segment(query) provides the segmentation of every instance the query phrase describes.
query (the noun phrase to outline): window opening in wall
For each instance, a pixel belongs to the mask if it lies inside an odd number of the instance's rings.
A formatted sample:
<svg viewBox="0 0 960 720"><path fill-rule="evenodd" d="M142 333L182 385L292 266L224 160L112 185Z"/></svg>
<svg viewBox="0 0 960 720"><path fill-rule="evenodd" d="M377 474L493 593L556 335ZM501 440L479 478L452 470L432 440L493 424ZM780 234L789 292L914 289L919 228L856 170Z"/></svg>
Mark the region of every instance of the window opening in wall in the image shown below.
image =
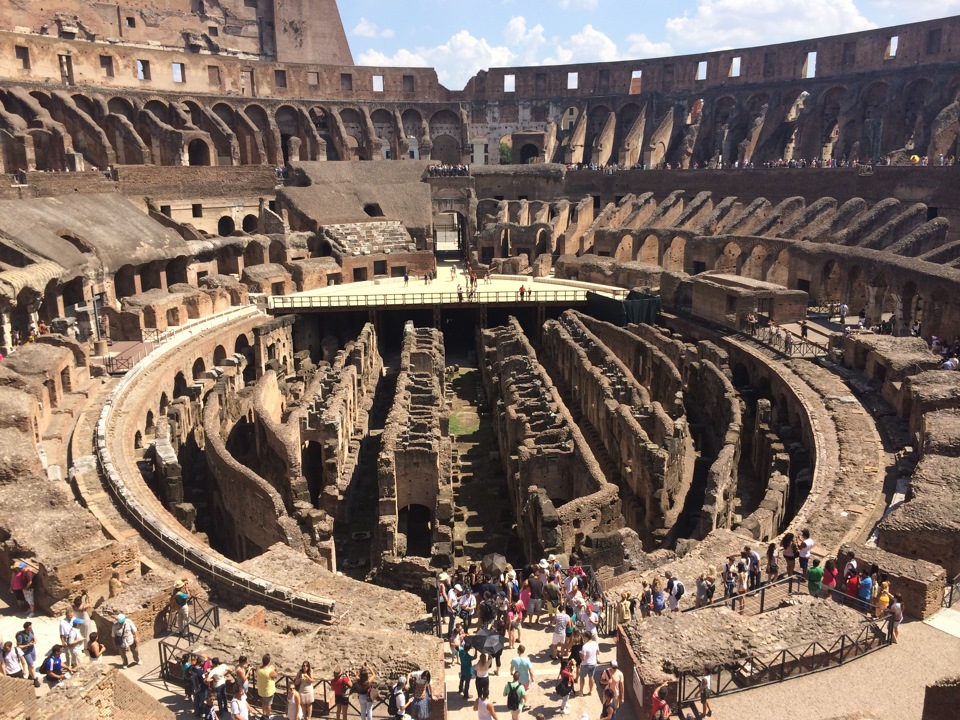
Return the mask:
<svg viewBox="0 0 960 720"><path fill-rule="evenodd" d="M629 90L629 94L640 94L642 89L642 79L643 75L642 70L633 70L631 76L631 80Z"/></svg>
<svg viewBox="0 0 960 720"><path fill-rule="evenodd" d="M842 62L842 66L846 68L851 68L855 66L856 62L856 44L855 40L850 42L845 42L843 45Z"/></svg>
<svg viewBox="0 0 960 720"><path fill-rule="evenodd" d="M927 211L927 221L931 221L939 216L939 207L934 207L928 206Z"/></svg>
<svg viewBox="0 0 960 720"><path fill-rule="evenodd" d="M740 56L737 56L732 58L728 75L728 77L740 77L741 73L741 62L742 60Z"/></svg>
<svg viewBox="0 0 960 720"><path fill-rule="evenodd" d="M172 63L172 69L173 81L176 83L185 83L185 65L182 63Z"/></svg>
<svg viewBox="0 0 960 720"><path fill-rule="evenodd" d="M287 75L285 70L276 69L274 74L275 76L275 81L274 83L276 88L287 88Z"/></svg>
<svg viewBox="0 0 960 720"><path fill-rule="evenodd" d="M387 274L387 263L384 259L380 261L374 261L374 276L383 276Z"/></svg>
<svg viewBox="0 0 960 720"><path fill-rule="evenodd" d="M708 62L706 61L700 61L697 66L696 79L698 81L702 81L706 80L707 76Z"/></svg>
<svg viewBox="0 0 960 720"><path fill-rule="evenodd" d="M505 74L504 77L504 83L503 88L504 92L509 93L515 92L516 84L516 78L515 74Z"/></svg>
<svg viewBox="0 0 960 720"><path fill-rule="evenodd" d="M210 85L214 85L219 86L221 83L221 77L220 70L219 66L214 65L210 65L208 68L208 81Z"/></svg>
<svg viewBox="0 0 960 720"><path fill-rule="evenodd" d="M367 280L367 268L353 268L353 278L354 282L361 282Z"/></svg>
<svg viewBox="0 0 960 720"><path fill-rule="evenodd" d="M415 92L415 77L412 75L403 75L402 82L403 92L408 93Z"/></svg>
<svg viewBox="0 0 960 720"><path fill-rule="evenodd" d="M932 30L928 31L926 41L926 54L931 55L940 53L941 48L942 32L940 28L937 28Z"/></svg>
<svg viewBox="0 0 960 720"><path fill-rule="evenodd" d="M567 80L567 90L574 90L578 89L579 85L579 72L569 72Z"/></svg>
<svg viewBox="0 0 960 720"><path fill-rule="evenodd" d="M353 89L353 79L352 74L346 73L342 73L340 79L341 91L347 92L351 92Z"/></svg>
<svg viewBox="0 0 960 720"><path fill-rule="evenodd" d="M61 81L65 84L72 85L74 81L72 60L72 56L68 54L63 54L58 56L61 75Z"/></svg>
<svg viewBox="0 0 960 720"><path fill-rule="evenodd" d="M170 205L161 205L160 209L160 213L168 217L172 217L172 210Z"/></svg>
<svg viewBox="0 0 960 720"><path fill-rule="evenodd" d="M816 74L817 52L815 51L809 51L807 55L802 71L801 76L806 79L815 78Z"/></svg>
<svg viewBox="0 0 960 720"><path fill-rule="evenodd" d="M219 33L219 28L216 26L209 26L208 29L208 35L212 37L218 37Z"/></svg>
<svg viewBox="0 0 960 720"><path fill-rule="evenodd" d="M136 60L136 72L138 80L151 80L150 69L150 63L146 60Z"/></svg>
<svg viewBox="0 0 960 720"><path fill-rule="evenodd" d="M598 195L593 195L592 198L593 198L593 202L594 210L600 210L601 208L601 197Z"/></svg>
<svg viewBox="0 0 960 720"><path fill-rule="evenodd" d="M136 22L135 17L131 16L125 16L125 24L127 28L136 28Z"/></svg>
<svg viewBox="0 0 960 720"><path fill-rule="evenodd" d="M102 74L107 77L114 77L114 70L113 57L108 55L101 55L99 58L100 66Z"/></svg>
<svg viewBox="0 0 960 720"><path fill-rule="evenodd" d="M22 69L29 70L31 67L29 48L22 46L15 46L15 58L21 63Z"/></svg>
<svg viewBox="0 0 960 720"><path fill-rule="evenodd" d="M197 218L203 218L203 208L202 204L192 204L192 217Z"/></svg>
<svg viewBox="0 0 960 720"><path fill-rule="evenodd" d="M892 59L896 57L898 48L899 40L899 36L891 36L888 41L884 57L884 59Z"/></svg>
<svg viewBox="0 0 960 720"><path fill-rule="evenodd" d="M319 72L307 72L307 79L308 85L313 86L319 86Z"/></svg>
<svg viewBox="0 0 960 720"><path fill-rule="evenodd" d="M258 0L244 0L244 6L250 8L257 8L258 6Z"/></svg>
<svg viewBox="0 0 960 720"><path fill-rule="evenodd" d="M373 75L372 80L373 92L381 93L384 92L384 77L381 75Z"/></svg>

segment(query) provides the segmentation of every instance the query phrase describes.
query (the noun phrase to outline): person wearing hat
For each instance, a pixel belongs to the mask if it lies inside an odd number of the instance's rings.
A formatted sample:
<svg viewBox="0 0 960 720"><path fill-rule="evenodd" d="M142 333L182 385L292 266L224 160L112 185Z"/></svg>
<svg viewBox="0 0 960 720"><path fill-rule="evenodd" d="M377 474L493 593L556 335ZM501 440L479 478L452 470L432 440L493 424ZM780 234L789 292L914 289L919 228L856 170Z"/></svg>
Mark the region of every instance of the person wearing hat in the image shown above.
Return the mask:
<svg viewBox="0 0 960 720"><path fill-rule="evenodd" d="M612 691L613 695L613 705L615 709L619 709L624 696L624 677L622 671L619 670L617 659L610 661L610 665L601 676L600 682L604 689Z"/></svg>
<svg viewBox="0 0 960 720"><path fill-rule="evenodd" d="M440 619L440 624L442 627L443 618L447 617L448 611L447 600L446 602L450 579L449 575L445 572L441 572L437 577L437 603L438 615Z"/></svg>
<svg viewBox="0 0 960 720"><path fill-rule="evenodd" d="M11 589L16 598L18 606L20 610L28 610L28 617L33 617L35 612L33 582L34 578L34 574L29 567L26 562L19 561L12 564Z"/></svg>
<svg viewBox="0 0 960 720"><path fill-rule="evenodd" d="M78 617L74 617L71 622L71 626L66 637L65 650L67 665L74 667L79 666L83 651L83 647L85 643L85 638L82 630L84 623L82 619Z"/></svg>
<svg viewBox="0 0 960 720"><path fill-rule="evenodd" d="M455 625L459 610L459 597L463 590L461 584L456 584L447 591L446 600L448 622L447 635L448 639L452 639Z"/></svg>
<svg viewBox="0 0 960 720"><path fill-rule="evenodd" d="M169 623L171 630L175 627L180 636L183 637L188 634L190 621L189 612L189 602L191 598L185 580L179 579L175 582L169 605L169 610L173 621Z"/></svg>
<svg viewBox="0 0 960 720"><path fill-rule="evenodd" d="M124 667L131 665L141 665L138 646L138 633L135 623L123 614L118 614L115 622L112 627L112 635L115 643L121 655ZM128 652L132 655L133 663L128 663Z"/></svg>

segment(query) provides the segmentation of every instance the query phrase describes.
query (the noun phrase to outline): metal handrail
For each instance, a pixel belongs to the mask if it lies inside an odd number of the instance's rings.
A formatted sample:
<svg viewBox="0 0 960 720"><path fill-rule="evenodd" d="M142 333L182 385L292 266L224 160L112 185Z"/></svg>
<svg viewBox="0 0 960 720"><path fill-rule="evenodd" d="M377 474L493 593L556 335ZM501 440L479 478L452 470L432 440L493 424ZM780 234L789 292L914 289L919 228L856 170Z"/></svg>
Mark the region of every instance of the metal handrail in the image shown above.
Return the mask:
<svg viewBox="0 0 960 720"><path fill-rule="evenodd" d="M942 602L942 607L946 608L950 608L960 600L960 574L958 574L944 590L944 596Z"/></svg>
<svg viewBox="0 0 960 720"><path fill-rule="evenodd" d="M471 297L468 293L446 292L433 293L425 292L410 292L399 294L325 295L297 296L275 296L268 299L267 307L272 310L298 310L324 308L375 307L406 306L414 305L451 306L486 304L514 304L561 302L585 302L589 291L582 289L568 289L564 290L529 290L522 295L517 291L479 291Z"/></svg>
<svg viewBox="0 0 960 720"><path fill-rule="evenodd" d="M694 612L707 609L727 606L736 611L738 605L743 604L744 614L750 615L761 614L769 610L776 609L776 605L767 602L769 594L773 594L776 590L777 600L782 596L786 596L803 589L808 582L800 575L790 575L779 579L772 583L767 583L756 589L745 593L723 598L703 606L686 608L681 612ZM723 590L725 583L718 577L715 586L717 591ZM747 612L748 602L751 612ZM756 612L751 611L756 608Z"/></svg>

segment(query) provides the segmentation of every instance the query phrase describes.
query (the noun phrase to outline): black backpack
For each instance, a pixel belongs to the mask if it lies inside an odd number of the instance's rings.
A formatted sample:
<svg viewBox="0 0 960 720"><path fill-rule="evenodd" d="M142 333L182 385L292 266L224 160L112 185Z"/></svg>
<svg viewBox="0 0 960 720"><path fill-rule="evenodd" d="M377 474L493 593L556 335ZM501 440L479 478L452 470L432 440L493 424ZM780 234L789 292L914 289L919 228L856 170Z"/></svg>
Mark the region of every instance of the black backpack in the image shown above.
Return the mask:
<svg viewBox="0 0 960 720"><path fill-rule="evenodd" d="M678 579L674 578L673 597L678 601L683 597L685 590L683 583Z"/></svg>
<svg viewBox="0 0 960 720"><path fill-rule="evenodd" d="M515 682L510 682L507 687L508 691L507 702L509 710L519 710L520 706L519 683Z"/></svg>
<svg viewBox="0 0 960 720"><path fill-rule="evenodd" d="M392 716L397 716L399 711L398 700L401 690L395 685L391 690L391 693L387 703L388 713Z"/></svg>

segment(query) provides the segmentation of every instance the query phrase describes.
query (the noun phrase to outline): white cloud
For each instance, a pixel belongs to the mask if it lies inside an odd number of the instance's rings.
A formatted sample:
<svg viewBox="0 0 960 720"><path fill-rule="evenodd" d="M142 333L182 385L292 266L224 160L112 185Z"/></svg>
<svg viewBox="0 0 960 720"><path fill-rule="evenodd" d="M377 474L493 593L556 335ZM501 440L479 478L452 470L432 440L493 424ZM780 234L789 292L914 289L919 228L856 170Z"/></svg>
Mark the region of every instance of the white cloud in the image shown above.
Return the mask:
<svg viewBox="0 0 960 720"><path fill-rule="evenodd" d="M363 17L361 17L358 23L352 30L352 34L356 36L368 38L390 38L394 36L394 31L390 29L380 29L379 26Z"/></svg>
<svg viewBox="0 0 960 720"><path fill-rule="evenodd" d="M683 51L710 48L721 46L746 47L865 30L877 26L863 15L852 0L756 0L699 0L695 9L681 16L668 18L666 22L667 33L674 45Z"/></svg>
<svg viewBox="0 0 960 720"><path fill-rule="evenodd" d="M538 64L538 59L541 49L547 42L543 25L538 24L529 29L526 20L523 16L515 16L510 19L504 31L504 38L507 46L511 48L513 56L510 64L518 64L527 65Z"/></svg>
<svg viewBox="0 0 960 720"><path fill-rule="evenodd" d="M588 23L580 32L576 33L566 40L559 41L553 51L554 55L544 59L542 64L558 64L600 62L608 62L621 59L615 42L602 32Z"/></svg>
<svg viewBox="0 0 960 720"><path fill-rule="evenodd" d="M630 44L625 54L630 58L652 58L668 56L674 53L672 45L668 42L656 42L649 39L646 34L641 33L627 35L627 42Z"/></svg>
<svg viewBox="0 0 960 720"><path fill-rule="evenodd" d="M567 10L593 10L597 8L599 0L559 0L559 8Z"/></svg>

